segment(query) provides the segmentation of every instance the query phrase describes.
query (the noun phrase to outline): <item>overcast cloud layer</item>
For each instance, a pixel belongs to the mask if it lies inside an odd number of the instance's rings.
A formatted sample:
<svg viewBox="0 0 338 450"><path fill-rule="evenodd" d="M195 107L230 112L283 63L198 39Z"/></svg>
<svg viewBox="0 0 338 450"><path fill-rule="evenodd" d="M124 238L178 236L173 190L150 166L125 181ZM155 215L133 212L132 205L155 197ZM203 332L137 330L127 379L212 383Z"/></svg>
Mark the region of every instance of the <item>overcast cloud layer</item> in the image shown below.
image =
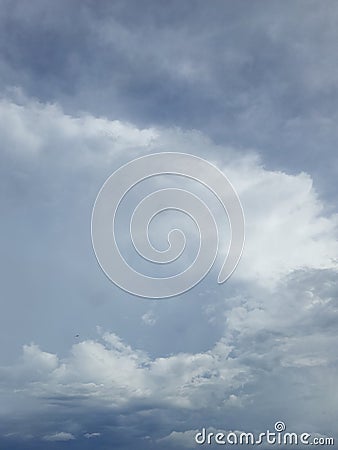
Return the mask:
<svg viewBox="0 0 338 450"><path fill-rule="evenodd" d="M1 246L4 257L1 263L0 370L0 449L153 449L194 448L194 434L203 427L214 430L263 432L282 419L288 430L338 438L337 347L338 330L337 275L338 264L337 143L338 64L336 59L338 6L334 1L260 2L92 1L26 2L0 1L1 58L0 63L0 156ZM166 151L185 152L200 156L217 165L231 181L241 198L246 220L246 244L241 262L231 279L220 287L217 277L226 246L227 226L214 270L192 291L172 299L157 301L133 297L111 284L98 267L91 245L90 222L92 207L101 185L114 170L137 156ZM154 239L165 240L164 229L177 227L177 217L169 216L164 224L156 221L151 231ZM215 210L215 216L221 224L225 219L205 191L194 188ZM146 183L144 190L130 195L129 206L154 188ZM120 243L128 256L128 237L123 234ZM121 230L128 218L128 203L121 219ZM167 186L165 178L159 177L155 187ZM181 181L173 178L169 182L181 188Z"/></svg>

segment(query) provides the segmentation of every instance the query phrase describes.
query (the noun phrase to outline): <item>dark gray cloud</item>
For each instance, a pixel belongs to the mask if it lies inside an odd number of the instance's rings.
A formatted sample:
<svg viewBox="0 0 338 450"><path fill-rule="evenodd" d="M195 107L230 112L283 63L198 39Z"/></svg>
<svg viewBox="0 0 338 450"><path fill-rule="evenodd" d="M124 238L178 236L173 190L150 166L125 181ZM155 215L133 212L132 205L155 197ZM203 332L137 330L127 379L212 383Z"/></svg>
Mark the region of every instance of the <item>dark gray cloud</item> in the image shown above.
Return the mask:
<svg viewBox="0 0 338 450"><path fill-rule="evenodd" d="M60 101L68 111L86 110L95 114L132 121L142 126L156 125L177 126L202 130L221 143L233 144L239 148L256 148L264 154L266 164L283 169L311 171L323 192L332 197L335 193L333 181L337 175L335 152L336 135L337 67L335 55L337 6L333 1L326 2L324 7L317 2L251 2L213 2L212 7L204 2L195 2L194 9L184 2L172 1L164 5L154 1L130 2L58 2L55 6L35 1L30 3L4 2L1 11L3 85L21 85L28 93L45 101Z"/></svg>

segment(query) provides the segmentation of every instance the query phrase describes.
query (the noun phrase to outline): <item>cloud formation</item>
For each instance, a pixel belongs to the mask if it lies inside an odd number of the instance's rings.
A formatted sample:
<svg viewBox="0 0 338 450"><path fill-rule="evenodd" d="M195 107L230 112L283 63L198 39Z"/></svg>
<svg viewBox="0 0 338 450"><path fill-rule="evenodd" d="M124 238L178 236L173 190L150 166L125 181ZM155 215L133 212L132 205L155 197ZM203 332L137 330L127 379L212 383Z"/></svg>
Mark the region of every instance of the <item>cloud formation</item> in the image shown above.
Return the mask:
<svg viewBox="0 0 338 450"><path fill-rule="evenodd" d="M176 0L162 4L153 0L59 2L4 0L0 7L0 151L1 259L0 372L0 447L7 450L82 449L148 449L193 448L193 434L196 429L262 431L283 419L289 430L334 436L338 417L337 378L337 149L337 5L333 2L253 2L242 4L215 0L213 6L198 0L193 5ZM226 285L218 286L216 281L229 236L226 219L209 193L197 186L171 178L168 183L194 190L212 207L222 231L221 251L214 268L194 290L168 301L152 302L127 295L107 280L96 264L91 245L90 220L93 203L101 185L114 170L139 155L175 150L203 157L221 168L240 194L246 217L246 246L240 265ZM130 195L120 221L121 248L138 269L144 266L133 257L126 229L131 208L150 189L168 186L162 178ZM163 246L168 228L186 226L188 238L196 239L194 232L181 217L169 216L154 223L150 233L156 245ZM188 263L195 245L181 263Z"/></svg>
<svg viewBox="0 0 338 450"><path fill-rule="evenodd" d="M335 402L331 384L336 377L336 355L334 344L337 336L334 324L337 319L336 294L337 215L325 215L325 205L315 190L310 175L303 173L291 175L266 169L257 155L241 156L225 146L220 157L218 147L200 133L164 128L140 129L132 125L89 116L73 117L65 114L58 105L45 105L29 100L19 105L8 99L2 101L2 108L9 113L3 126L7 133L4 159L22 173L29 171L40 187L42 177L37 161L45 161L44 166L52 168L53 183L44 185L43 194L29 186L31 178L22 181L26 196L34 195L37 211L47 202L52 204L51 217L62 207L64 215L70 211L52 201L67 192L67 209L79 195L70 191L75 178L81 181L83 204L89 210L89 199L99 179L105 174L108 161L122 161L126 150L139 154L157 149L189 151L193 145L198 153L211 155L237 188L246 213L246 246L242 261L228 288L218 289L212 273L208 277L199 305L204 323L200 331L206 336L211 323L220 328L220 336L203 351L182 351L163 356L155 356L128 344L116 333L99 331L99 337L82 339L62 356L34 343L23 345L21 360L2 368L3 392L12 390L14 397L2 406L14 416L30 404L28 441L75 441L80 445L94 437L102 444L113 437L119 427L123 430L118 437L121 447L131 445L127 437L132 429L143 436L144 449L150 442L163 449L173 441L186 445L194 425L209 427L234 427L239 417L244 417L249 428L258 431L270 425L270 417L286 418L296 430L305 424L313 432L329 429L335 415ZM196 305L183 310L174 302L140 310L138 318L140 324L152 325L152 336L159 332L157 326L168 320L173 323L176 314L181 314L185 327L194 329ZM3 421L14 437L22 422L8 416ZM54 420L40 425L39 417L47 411ZM86 186L81 179L87 177L89 164L94 177ZM67 254L57 254L57 264L66 264ZM111 136L101 130L115 130L114 145L110 145ZM295 403L291 411L286 398L292 398ZM80 258L75 246L72 263ZM13 189L12 181L5 178L9 189ZM129 309L126 298L120 308ZM62 419L64 411L68 411L69 420ZM88 424L88 417L96 417L93 423ZM26 137L31 146L23 146ZM56 234L61 243L64 236ZM30 237L37 232L33 227Z"/></svg>

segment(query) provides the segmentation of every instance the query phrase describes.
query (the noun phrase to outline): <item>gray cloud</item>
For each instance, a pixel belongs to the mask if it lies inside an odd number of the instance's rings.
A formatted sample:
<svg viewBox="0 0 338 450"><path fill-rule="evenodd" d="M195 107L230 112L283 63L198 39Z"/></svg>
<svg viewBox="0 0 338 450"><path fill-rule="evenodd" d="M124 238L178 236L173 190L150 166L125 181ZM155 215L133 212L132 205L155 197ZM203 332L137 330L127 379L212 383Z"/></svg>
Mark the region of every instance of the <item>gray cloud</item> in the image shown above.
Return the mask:
<svg viewBox="0 0 338 450"><path fill-rule="evenodd" d="M20 2L5 2L1 12L3 41L3 85L23 86L28 93L45 101L61 101L68 112L87 110L99 115L133 121L141 126L157 124L200 129L221 143L230 143L240 148L254 147L263 153L266 161L272 167L312 172L321 189L329 195L334 195L335 189L332 183L338 173L335 161L337 82L337 67L335 55L337 6L332 0L323 7L315 1L277 4L258 2L239 6L234 2L215 2L212 9L204 2L197 2L192 9L177 0L161 6L155 1L135 2L100 2L100 8L94 2L60 2L52 6L36 1L23 6Z"/></svg>
<svg viewBox="0 0 338 450"><path fill-rule="evenodd" d="M337 212L336 208L337 76L336 52L337 32L337 6L332 0L323 5L316 2L213 2L213 6L197 1L193 6L175 0L164 5L154 1L48 3L37 0L27 3L3 0L0 10L0 132L1 244L3 253L1 293L0 446L10 450L55 448L108 449L165 449L188 446L194 430L203 428L263 431L278 419L286 421L288 429L334 435L337 421ZM113 170L134 157L156 151L184 151L205 157L222 168L238 190L244 206L247 224L246 249L237 272L223 287L216 286L216 269L195 290L179 298L153 303L126 295L107 281L97 266L90 243L90 214L98 189ZM153 230L159 240L164 227L159 222Z"/></svg>

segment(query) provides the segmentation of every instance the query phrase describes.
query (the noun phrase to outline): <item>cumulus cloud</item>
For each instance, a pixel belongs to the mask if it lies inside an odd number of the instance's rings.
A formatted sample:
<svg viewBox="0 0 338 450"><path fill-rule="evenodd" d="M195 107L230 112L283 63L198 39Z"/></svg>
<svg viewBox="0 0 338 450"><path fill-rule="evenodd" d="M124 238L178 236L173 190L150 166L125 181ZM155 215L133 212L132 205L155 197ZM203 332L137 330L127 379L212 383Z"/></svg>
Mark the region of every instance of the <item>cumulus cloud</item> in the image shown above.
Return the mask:
<svg viewBox="0 0 338 450"><path fill-rule="evenodd" d="M29 100L23 105L18 105L4 98L0 104L2 133L5 137L3 148L10 153L9 158L18 157L17 151L21 152L21 158L33 153L36 159L49 158L49 164L54 164L53 171L81 171L86 176L89 165L95 176L106 172L107 164L114 168L117 160L126 161L125 154L128 150L128 159L149 151L170 151L193 152L210 159L221 167L235 187L241 198L246 218L246 243L244 255L236 275L243 279L261 283L265 286L275 283L283 276L297 269L308 268L337 268L336 256L338 251L337 236L338 215L325 215L325 205L317 193L310 175L305 173L291 175L283 172L266 169L258 156L253 153L249 156L237 156L233 148L225 147L221 158L218 147L200 133L183 131L178 129L140 129L130 124L93 117L88 115L73 117L63 113L62 109L56 105L45 105ZM67 179L67 183L72 183L72 179ZM89 188L83 195L89 194ZM26 164L18 159L19 164Z"/></svg>
<svg viewBox="0 0 338 450"><path fill-rule="evenodd" d="M62 360L56 367L49 366L48 375L48 381L43 376L37 381L35 377L28 379L28 371L23 371L26 380L20 379L30 388L26 391L34 396L51 396L58 395L66 399L75 393L83 400L115 408L119 408L138 402L146 404L150 401L155 406L172 406L188 408L201 407L208 404L208 394L211 389L225 392L240 383L235 380L241 369L236 366L236 362L226 357L230 350L224 342L220 342L208 352L197 354L179 354L168 357L151 359L146 353L132 349L113 333L104 333L101 341L84 341L72 347L71 355L66 359ZM40 366L40 360L46 357L47 353L38 350L37 346L33 345L24 347L25 354L33 351L36 357L34 361L27 362L28 368L34 367L38 373ZM56 355L49 355L49 357L57 359ZM221 403L225 400L220 398Z"/></svg>
<svg viewBox="0 0 338 450"><path fill-rule="evenodd" d="M85 166L89 164L110 164L119 152L127 151L132 153L139 150L143 147L147 148L156 136L155 129L140 129L130 124L119 121L110 121L105 118L96 118L88 114L75 117L65 114L57 104L43 104L36 100L31 100L22 94L20 103L12 102L6 95L1 99L0 106L1 127L0 132L3 139L3 150L10 153L14 157L26 157L33 156L38 157L42 153L46 153L53 158L52 150L56 151L58 156L63 162L66 158L68 164L72 162ZM81 156L81 158L77 158L77 162L73 160L74 155Z"/></svg>
<svg viewBox="0 0 338 450"><path fill-rule="evenodd" d="M236 188L241 198L246 219L246 240L244 253L236 275L242 278L251 280L266 286L273 284L294 270L306 268L338 268L335 256L338 251L337 235L338 227L338 215L333 215L329 218L324 212L325 206L319 197L313 184L311 177L305 173L290 175L286 173L267 170L257 157L246 157L224 166L224 172L232 179L236 180Z"/></svg>
<svg viewBox="0 0 338 450"><path fill-rule="evenodd" d="M134 349L112 333L101 333L100 339L75 343L68 358L59 359L54 355L48 355L33 345L24 348L24 354L34 354L33 361L24 360L29 367L36 366L37 372L41 369L41 361L59 361L44 366L45 372L38 379L24 370L25 378L17 381L17 402L26 402L28 398L43 399L48 404L56 404L60 410L71 401L74 408L78 407L87 412L100 411L98 425L107 427L110 420L100 415L103 410L125 415L132 422L138 415L160 429L152 434L159 446L179 444L189 448L192 432L184 432L184 426L193 425L193 420L187 420L186 411L193 415L200 426L233 429L240 416L247 423L248 431L259 432L273 426L270 418L286 420L289 428L300 431L334 430L335 406L334 381L337 375L335 350L337 310L335 298L337 290L336 277L332 270L298 271L285 280L273 293L259 289L252 297L241 296L223 301L224 330L222 338L209 350L203 353L183 354L153 358L143 351ZM158 411L175 411L175 417L164 418ZM73 420L81 427L81 418L74 414ZM161 432L179 426L164 437ZM149 435L148 425L143 432ZM290 400L294 406L290 411ZM126 433L129 426L124 423ZM36 406L35 415L40 410ZM9 370L17 371L15 366Z"/></svg>
<svg viewBox="0 0 338 450"><path fill-rule="evenodd" d="M45 275L46 247L53 255L51 274L76 274L68 286L91 286L93 271L100 269L83 265L83 243L89 247L89 234L81 234L84 219L89 222L93 199L104 179L119 165L135 156L152 151L173 151L192 152L210 160L222 168L241 196L246 217L246 245L242 260L230 283L219 288L211 272L205 283L186 296L186 302L163 302L150 309L147 302L135 301L132 309L126 298L111 303L109 322L116 317L115 328L123 320L130 324L131 317L149 333L149 342L157 340L159 345L177 345L177 323L184 331L191 330L191 339L209 343L203 350L177 351L153 355L142 345L128 343L122 326L118 332L106 325L98 337L82 337L78 343L67 341L62 353L35 339L33 344L24 344L21 359L1 367L3 402L1 411L7 432L15 433L22 424L17 412L28 421L27 403L30 407L31 431L23 430L22 435L32 434L40 440L72 440L96 438L95 442L115 434L121 443L126 441L131 422L146 444L148 436L164 448L171 441L188 442L191 433L184 434L187 429L193 430L198 426L235 428L241 417L257 431L270 425L271 417L282 415L296 428L305 424L310 430L325 432L332 430L336 414L333 387L336 374L335 331L337 286L337 216L328 212L309 174L303 173L290 174L265 168L261 159L252 151L243 157L230 147L219 147L199 132L155 127L142 129L130 124L87 115L73 116L64 113L59 105L47 105L27 99L20 104L4 98L0 105L3 117L4 149L1 156L7 167L2 180L12 201L8 223L17 228L25 209L22 199L34 199L33 229L23 229L24 240L18 232L18 248L11 251L11 257L23 271L22 286L12 286L8 292L24 287L34 289L26 254L45 255L34 269ZM52 302L48 282L42 302L48 302L63 325L64 310L72 316L67 326L74 337L74 317L93 322L92 311L83 301L86 289L80 290L78 305L72 305L68 291L55 289L57 295ZM42 423L40 417L49 412L55 423ZM210 324L218 326L219 334L210 339ZM68 423L62 417L70 404L72 409ZM63 214L67 227L61 225L59 214ZM14 418L4 417L5 411L12 411ZM294 398L295 404L290 411L289 397ZM43 228L36 218L45 217ZM14 195L20 183L21 195ZM166 225L176 225L173 217ZM91 424L86 417L96 417ZM16 394L9 399L8 390ZM107 293L114 289L107 284Z"/></svg>

